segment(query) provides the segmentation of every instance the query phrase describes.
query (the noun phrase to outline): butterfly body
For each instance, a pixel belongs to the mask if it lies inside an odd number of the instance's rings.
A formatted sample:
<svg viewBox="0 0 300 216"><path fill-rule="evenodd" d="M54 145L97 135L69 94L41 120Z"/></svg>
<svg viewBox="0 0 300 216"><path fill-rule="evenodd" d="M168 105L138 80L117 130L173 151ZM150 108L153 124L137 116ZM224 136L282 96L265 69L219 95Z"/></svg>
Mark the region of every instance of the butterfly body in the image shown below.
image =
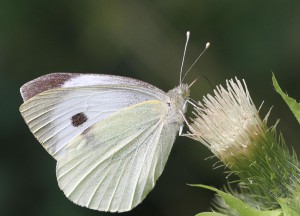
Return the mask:
<svg viewBox="0 0 300 216"><path fill-rule="evenodd" d="M184 120L182 116L186 111L186 107L185 104L189 96L189 86L186 84L180 84L179 86L167 92L167 96L169 97L169 102L167 102L170 108L168 116L170 117L169 119L169 123L173 123L178 124L181 126L183 126Z"/></svg>
<svg viewBox="0 0 300 216"><path fill-rule="evenodd" d="M70 200L79 205L102 211L120 212L130 210L141 202L152 189L162 172L176 137L184 122L183 115L186 111L185 104L189 94L189 87L185 84L181 84L167 93L147 83L130 78L110 75L90 74L52 73L38 78L27 83L21 87L21 92L24 102L20 107L20 111L25 121L34 135L42 145L57 161L56 172L59 186Z"/></svg>

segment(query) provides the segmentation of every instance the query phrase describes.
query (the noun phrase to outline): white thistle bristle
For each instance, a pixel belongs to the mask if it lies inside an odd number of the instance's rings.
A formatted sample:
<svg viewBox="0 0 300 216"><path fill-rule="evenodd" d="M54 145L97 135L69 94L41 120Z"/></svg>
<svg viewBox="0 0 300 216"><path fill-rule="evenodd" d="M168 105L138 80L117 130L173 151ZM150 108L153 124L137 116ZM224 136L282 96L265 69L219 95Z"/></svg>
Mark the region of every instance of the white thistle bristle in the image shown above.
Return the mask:
<svg viewBox="0 0 300 216"><path fill-rule="evenodd" d="M253 103L248 91L245 81L243 79L243 85L236 77L235 80L231 79L226 81L226 89L220 85L214 91L215 96L208 95L203 99L203 103L199 102L194 108L194 112L195 118L191 119L192 123L189 127L190 132L189 132L188 136L196 140L201 142L205 145L210 148L215 155L220 158L226 158L239 152L240 153L245 151L251 142L252 139L263 132L263 123L258 114L258 111Z"/></svg>

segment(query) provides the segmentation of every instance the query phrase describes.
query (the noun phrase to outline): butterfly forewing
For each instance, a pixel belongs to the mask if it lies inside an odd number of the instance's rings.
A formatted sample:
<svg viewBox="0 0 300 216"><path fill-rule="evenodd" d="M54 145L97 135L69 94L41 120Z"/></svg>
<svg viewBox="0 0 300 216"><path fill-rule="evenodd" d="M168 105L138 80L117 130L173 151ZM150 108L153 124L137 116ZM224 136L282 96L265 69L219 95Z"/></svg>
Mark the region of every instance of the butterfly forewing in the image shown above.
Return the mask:
<svg viewBox="0 0 300 216"><path fill-rule="evenodd" d="M70 140L77 135L97 122L107 117L113 113L121 109L144 101L156 99L157 100L166 100L166 96L159 90L155 87L151 88L151 85L136 86L138 81L135 80L126 84L121 84L121 78L117 76L110 82L114 84L99 85L99 79L103 78L107 79L108 77L104 75L100 76L98 80L94 78L94 85L88 86L82 86L76 81L69 81L59 88L50 89L40 93L26 100L20 108L21 113L32 132L48 152L56 159L65 153L64 149ZM39 83L30 81L30 84L36 87ZM23 89L28 89L29 84L25 84ZM91 74L86 76L85 80L90 79ZM124 78L123 83L132 79ZM118 85L114 83L120 83ZM23 95L29 95L25 93Z"/></svg>
<svg viewBox="0 0 300 216"><path fill-rule="evenodd" d="M175 138L178 128L176 127L165 127L165 118L168 112L168 105L157 100L152 100L128 107L100 121L69 142L67 149L68 154L63 158L58 160L57 167L57 176L60 187L69 198L74 202L80 205L99 210L106 211L128 211L140 203L154 186L157 179L162 172Z"/></svg>

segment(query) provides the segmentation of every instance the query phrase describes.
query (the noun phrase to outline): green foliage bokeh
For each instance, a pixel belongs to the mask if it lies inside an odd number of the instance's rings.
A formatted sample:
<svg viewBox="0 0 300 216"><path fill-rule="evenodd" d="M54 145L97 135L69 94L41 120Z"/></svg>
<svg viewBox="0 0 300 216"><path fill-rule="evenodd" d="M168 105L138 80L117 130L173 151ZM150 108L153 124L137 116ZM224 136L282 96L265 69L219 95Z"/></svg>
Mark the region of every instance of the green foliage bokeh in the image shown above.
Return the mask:
<svg viewBox="0 0 300 216"><path fill-rule="evenodd" d="M22 102L19 89L22 84L36 77L53 72L103 73L134 77L150 83L166 91L178 85L179 72L185 39L185 32L190 29L191 37L186 57L185 68L187 69L203 48L207 41L211 42L211 47L187 77L185 81L191 83L195 78L201 77L191 89L191 96L196 100L211 91L211 85L200 76L205 75L213 85L223 84L225 79L237 76L246 80L250 92L257 106L264 100L263 114L274 104L270 122L274 123L277 118L283 118L278 127L284 134L288 144L294 144L295 151L300 152L300 147L296 146L299 130L297 122L273 89L271 82L271 71L275 72L283 90L287 90L293 98L299 99L300 37L299 23L300 19L300 1L254 1L186 0L124 1L119 0L109 1L93 0L75 1L58 0L48 1L28 0L1 0L0 5L0 74L1 118L0 215L70 215L74 216L91 215L112 215L89 210L72 204L58 188L55 173L55 162L33 137L20 115L18 109ZM213 193L206 190L199 191L185 185L187 183L201 183L219 188L225 181L224 168L215 169L211 168L217 160L203 160L212 154L204 146L180 136L175 143L165 170L154 189L142 204L132 211L122 215L194 215L199 212L208 210Z"/></svg>

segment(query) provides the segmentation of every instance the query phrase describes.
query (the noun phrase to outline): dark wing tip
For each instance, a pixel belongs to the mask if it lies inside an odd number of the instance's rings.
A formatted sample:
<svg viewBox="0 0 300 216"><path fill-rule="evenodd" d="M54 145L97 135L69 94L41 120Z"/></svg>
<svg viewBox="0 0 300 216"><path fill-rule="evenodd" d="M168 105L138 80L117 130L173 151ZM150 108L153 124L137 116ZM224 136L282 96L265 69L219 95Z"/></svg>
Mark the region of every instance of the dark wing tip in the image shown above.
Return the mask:
<svg viewBox="0 0 300 216"><path fill-rule="evenodd" d="M74 77L78 76L78 74L74 73L53 73L45 75L32 80L26 83L20 88L20 92L24 102L38 94L47 90L61 87L65 82Z"/></svg>

